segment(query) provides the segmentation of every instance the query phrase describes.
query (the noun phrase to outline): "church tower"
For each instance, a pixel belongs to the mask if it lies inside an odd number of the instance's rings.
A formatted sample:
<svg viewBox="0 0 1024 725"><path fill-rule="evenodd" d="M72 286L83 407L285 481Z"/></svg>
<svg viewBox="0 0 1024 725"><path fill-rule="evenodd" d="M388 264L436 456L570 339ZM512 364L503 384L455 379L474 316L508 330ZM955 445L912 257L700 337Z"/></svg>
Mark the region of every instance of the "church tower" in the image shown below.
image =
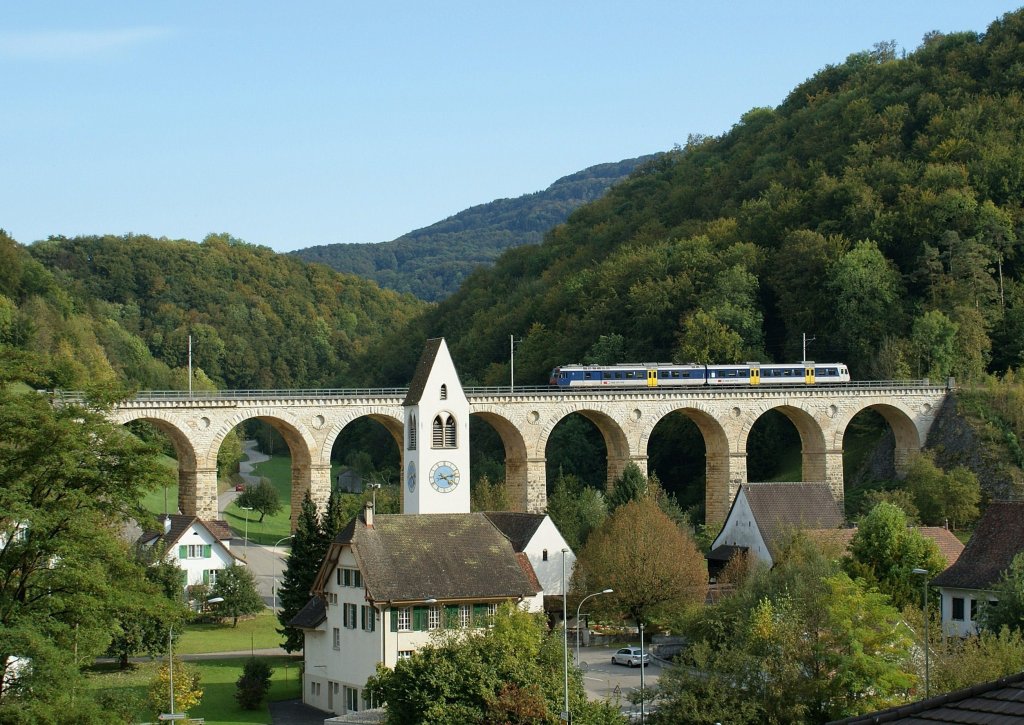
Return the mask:
<svg viewBox="0 0 1024 725"><path fill-rule="evenodd" d="M444 338L429 339L416 368L406 399L403 403L405 431L403 457L405 469L402 512L406 514L449 513L470 513L469 432L469 406Z"/></svg>

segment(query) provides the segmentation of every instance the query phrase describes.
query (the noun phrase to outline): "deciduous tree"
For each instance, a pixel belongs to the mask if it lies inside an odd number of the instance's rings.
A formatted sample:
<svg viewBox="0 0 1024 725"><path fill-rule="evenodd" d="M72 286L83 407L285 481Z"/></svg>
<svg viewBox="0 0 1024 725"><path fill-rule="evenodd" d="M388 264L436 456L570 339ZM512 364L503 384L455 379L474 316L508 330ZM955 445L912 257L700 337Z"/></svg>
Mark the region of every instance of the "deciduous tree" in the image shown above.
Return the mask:
<svg viewBox="0 0 1024 725"><path fill-rule="evenodd" d="M256 614L264 609L265 605L257 590L255 577L247 567L240 564L235 564L220 571L211 590L211 598L220 597L225 600L217 605L220 611L233 618L233 627L237 625L238 617Z"/></svg>
<svg viewBox="0 0 1024 725"><path fill-rule="evenodd" d="M164 468L158 464L153 448L107 420L99 411L68 404L56 406L39 393L15 393L0 383L0 535L0 720L7 707L20 708L26 699L60 709L76 686L81 668L106 650L116 630L116 613L129 603L161 596L146 581L143 570L119 535L127 519L146 520L139 504L144 492L163 482ZM12 677L11 669L17 661L32 663Z"/></svg>
<svg viewBox="0 0 1024 725"><path fill-rule="evenodd" d="M682 531L660 509L652 497L645 496L624 504L612 513L601 528L593 532L578 557L573 577L573 588L578 591L596 591L611 587L615 593L595 599L595 608L617 611L637 623L649 623L679 608L703 601L706 592L707 576L705 561L691 537Z"/></svg>
<svg viewBox="0 0 1024 725"><path fill-rule="evenodd" d="M892 503L883 502L878 504L861 520L849 546L849 556L844 559L845 568L851 577L861 577L890 597L895 606L902 607L920 600L919 581L911 572L916 568L923 568L933 576L948 566L935 543L915 529L908 527L905 513Z"/></svg>
<svg viewBox="0 0 1024 725"><path fill-rule="evenodd" d="M236 504L241 507L251 508L260 513L259 523L263 521L266 515L273 515L281 509L281 502L276 489L270 480L262 476L256 484L247 485L242 493L236 498Z"/></svg>

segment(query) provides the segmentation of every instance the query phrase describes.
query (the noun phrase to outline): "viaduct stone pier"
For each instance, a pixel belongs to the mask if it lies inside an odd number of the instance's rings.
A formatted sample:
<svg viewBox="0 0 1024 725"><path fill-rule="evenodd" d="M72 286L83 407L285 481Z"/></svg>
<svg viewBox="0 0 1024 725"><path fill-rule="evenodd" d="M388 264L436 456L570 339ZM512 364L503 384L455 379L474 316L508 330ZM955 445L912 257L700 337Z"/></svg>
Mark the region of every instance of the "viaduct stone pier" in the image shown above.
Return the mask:
<svg viewBox="0 0 1024 725"><path fill-rule="evenodd" d="M708 521L723 521L739 486L747 481L747 440L753 425L765 413L774 409L792 421L801 438L803 480L829 482L838 500L843 499L843 439L850 421L861 411L873 409L887 421L895 437L895 469L902 472L910 455L921 449L948 390L925 382L878 382L820 386L611 390L535 388L465 388L472 415L481 417L497 431L505 447L506 483L514 509L536 513L546 509L546 447L555 425L574 412L592 421L603 436L607 451L609 484L633 461L646 473L649 440L658 423L673 412L690 417L702 434L706 449L706 508ZM144 393L119 405L110 415L120 424L144 419L169 436L176 450L179 468L179 511L206 519L217 518L217 453L226 435L239 424L254 417L275 426L289 445L292 462L292 528L307 489L322 511L330 491L330 454L337 437L350 422L367 416L383 425L403 450L403 389L362 390L228 391L213 393Z"/></svg>

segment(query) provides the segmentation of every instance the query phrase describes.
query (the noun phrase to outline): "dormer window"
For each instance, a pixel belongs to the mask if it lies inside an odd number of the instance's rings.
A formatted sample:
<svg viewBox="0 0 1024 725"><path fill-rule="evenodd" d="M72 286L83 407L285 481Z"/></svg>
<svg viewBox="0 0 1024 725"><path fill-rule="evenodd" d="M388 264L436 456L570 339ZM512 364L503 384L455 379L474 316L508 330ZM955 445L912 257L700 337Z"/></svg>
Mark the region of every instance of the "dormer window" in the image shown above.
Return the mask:
<svg viewBox="0 0 1024 725"><path fill-rule="evenodd" d="M447 413L443 413L434 418L432 426L432 440L433 448L457 448L456 424L453 416Z"/></svg>
<svg viewBox="0 0 1024 725"><path fill-rule="evenodd" d="M440 387L440 400L447 400L448 394L447 385L443 383Z"/></svg>

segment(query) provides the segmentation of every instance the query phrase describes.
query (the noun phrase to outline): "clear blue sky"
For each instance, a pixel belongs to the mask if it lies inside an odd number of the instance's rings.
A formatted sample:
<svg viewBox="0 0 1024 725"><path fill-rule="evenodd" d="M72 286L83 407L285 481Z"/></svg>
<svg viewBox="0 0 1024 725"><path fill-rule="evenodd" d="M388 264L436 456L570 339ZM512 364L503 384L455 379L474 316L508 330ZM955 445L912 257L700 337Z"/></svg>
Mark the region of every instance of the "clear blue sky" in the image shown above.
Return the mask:
<svg viewBox="0 0 1024 725"><path fill-rule="evenodd" d="M527 0L512 2L253 2L79 0L5 3L0 29L0 160L0 226L23 243L58 235L139 233L197 240L218 231L282 251L325 243L386 241L481 203L541 190L558 178L588 166L668 149L692 133L720 135L751 107L778 105L793 87L823 67L887 39L910 52L929 31L979 31L1016 5L991 0L654 2Z"/></svg>

